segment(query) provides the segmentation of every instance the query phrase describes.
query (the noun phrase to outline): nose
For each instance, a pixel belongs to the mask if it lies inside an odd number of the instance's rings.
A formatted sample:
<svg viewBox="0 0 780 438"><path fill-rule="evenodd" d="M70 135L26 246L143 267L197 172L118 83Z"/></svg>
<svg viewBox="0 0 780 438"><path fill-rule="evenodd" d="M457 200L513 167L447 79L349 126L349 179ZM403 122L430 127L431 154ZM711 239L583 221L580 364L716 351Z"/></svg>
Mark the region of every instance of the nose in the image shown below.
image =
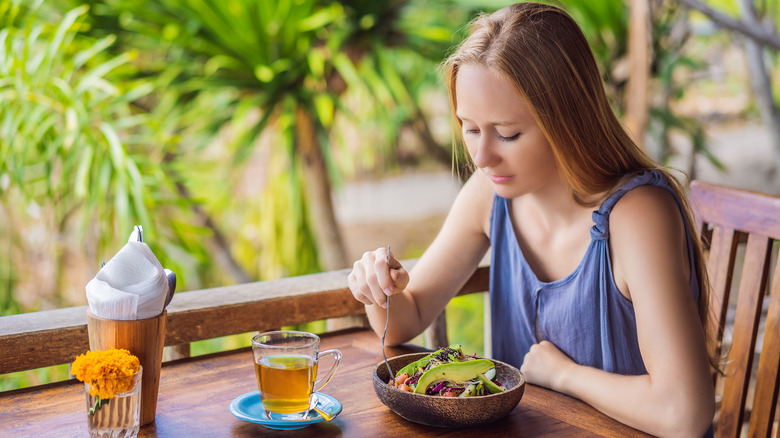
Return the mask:
<svg viewBox="0 0 780 438"><path fill-rule="evenodd" d="M500 156L495 152L493 143L488 135L481 135L476 145L476 151L472 155L472 159L475 165L480 168L492 167L500 161Z"/></svg>

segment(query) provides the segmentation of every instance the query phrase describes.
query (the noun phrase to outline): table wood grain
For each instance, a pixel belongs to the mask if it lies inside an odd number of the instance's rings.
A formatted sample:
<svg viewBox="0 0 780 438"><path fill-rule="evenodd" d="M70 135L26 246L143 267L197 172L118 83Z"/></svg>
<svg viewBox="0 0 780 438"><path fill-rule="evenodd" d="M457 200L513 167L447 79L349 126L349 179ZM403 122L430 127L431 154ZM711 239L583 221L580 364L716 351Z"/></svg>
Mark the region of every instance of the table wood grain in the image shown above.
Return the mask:
<svg viewBox="0 0 780 438"><path fill-rule="evenodd" d="M139 437L248 437L252 436L319 437L434 437L498 437L511 436L534 437L589 437L594 436L617 437L648 436L607 417L586 404L570 397L528 384L520 404L505 418L486 426L461 429L448 429L421 425L405 420L380 403L373 390L371 374L374 365L382 360L381 342L371 330L361 329L323 335L321 349L338 348L343 352L342 361L332 380L322 391L337 398L343 405L343 412L329 423L321 422L296 431L278 431L238 419L229 412L228 407L233 398L257 389L250 348L179 360L163 364L155 422L141 429ZM87 435L86 406L83 384L77 381L68 381L43 386L0 393L0 436L37 436L82 437ZM390 356L418 351L419 347L405 345L387 349Z"/></svg>

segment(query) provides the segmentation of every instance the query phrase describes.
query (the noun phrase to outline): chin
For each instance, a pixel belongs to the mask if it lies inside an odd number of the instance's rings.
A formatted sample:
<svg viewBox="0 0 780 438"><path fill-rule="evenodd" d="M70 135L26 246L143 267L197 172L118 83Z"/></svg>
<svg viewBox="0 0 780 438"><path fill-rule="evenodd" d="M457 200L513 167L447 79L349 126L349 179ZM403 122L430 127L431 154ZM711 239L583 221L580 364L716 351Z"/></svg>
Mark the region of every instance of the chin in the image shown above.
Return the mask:
<svg viewBox="0 0 780 438"><path fill-rule="evenodd" d="M523 195L527 193L527 191L524 191L507 187L502 185L495 185L494 183L493 187L496 194L501 197L509 199L516 198Z"/></svg>

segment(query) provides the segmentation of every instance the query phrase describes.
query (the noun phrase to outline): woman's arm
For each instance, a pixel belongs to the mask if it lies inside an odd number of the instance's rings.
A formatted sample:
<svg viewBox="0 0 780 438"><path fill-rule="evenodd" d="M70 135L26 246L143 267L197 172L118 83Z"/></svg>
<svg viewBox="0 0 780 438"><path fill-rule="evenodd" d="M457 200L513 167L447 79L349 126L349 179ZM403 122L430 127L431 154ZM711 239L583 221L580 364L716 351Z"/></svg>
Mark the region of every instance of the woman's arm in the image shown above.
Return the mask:
<svg viewBox="0 0 780 438"><path fill-rule="evenodd" d="M489 246L488 230L493 195L492 188L481 172L476 172L461 189L439 233L408 275L398 261L392 258L389 268L386 261L386 250L382 248L364 254L362 258L354 264L348 283L354 297L366 305L366 310L371 326L377 334L381 334L384 328L386 315L384 305L388 292L392 291L391 315L386 338L387 344L397 344L408 341L423 331L444 308L449 301L462 287L474 271Z"/></svg>
<svg viewBox="0 0 780 438"><path fill-rule="evenodd" d="M682 219L674 199L662 188L643 186L630 191L615 206L610 217L610 248L613 274L619 289L633 302L637 324L639 346L648 375L623 376L576 364L549 342L543 342L533 347L526 357L522 368L530 381L579 398L608 415L636 428L660 436L701 437L711 423L714 413L714 392L700 319L689 288L690 267Z"/></svg>

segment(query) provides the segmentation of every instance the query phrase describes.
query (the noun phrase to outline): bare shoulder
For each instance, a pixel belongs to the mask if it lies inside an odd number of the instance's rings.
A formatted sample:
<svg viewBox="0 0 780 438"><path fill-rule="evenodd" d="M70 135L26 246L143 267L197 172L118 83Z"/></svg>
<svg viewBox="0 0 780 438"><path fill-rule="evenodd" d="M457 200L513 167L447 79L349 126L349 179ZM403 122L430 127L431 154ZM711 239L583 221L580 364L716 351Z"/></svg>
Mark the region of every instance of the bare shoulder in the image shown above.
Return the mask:
<svg viewBox="0 0 780 438"><path fill-rule="evenodd" d="M680 232L684 231L681 211L672 194L664 188L650 185L644 185L635 188L626 193L615 205L610 215L610 235L623 235L632 236L643 230L647 232L658 231L668 231L676 230Z"/></svg>
<svg viewBox="0 0 780 438"><path fill-rule="evenodd" d="M614 278L618 288L624 296L633 301L639 293L661 290L675 290L679 286L685 288L688 282L689 268L684 224L681 212L672 194L663 188L647 185L635 188L624 195L615 205L610 215L609 226L609 240Z"/></svg>
<svg viewBox="0 0 780 438"><path fill-rule="evenodd" d="M494 197L494 193L492 185L485 175L481 172L477 171L467 180L457 197L453 206L451 217L457 218L462 225L485 234L489 235L490 218Z"/></svg>

